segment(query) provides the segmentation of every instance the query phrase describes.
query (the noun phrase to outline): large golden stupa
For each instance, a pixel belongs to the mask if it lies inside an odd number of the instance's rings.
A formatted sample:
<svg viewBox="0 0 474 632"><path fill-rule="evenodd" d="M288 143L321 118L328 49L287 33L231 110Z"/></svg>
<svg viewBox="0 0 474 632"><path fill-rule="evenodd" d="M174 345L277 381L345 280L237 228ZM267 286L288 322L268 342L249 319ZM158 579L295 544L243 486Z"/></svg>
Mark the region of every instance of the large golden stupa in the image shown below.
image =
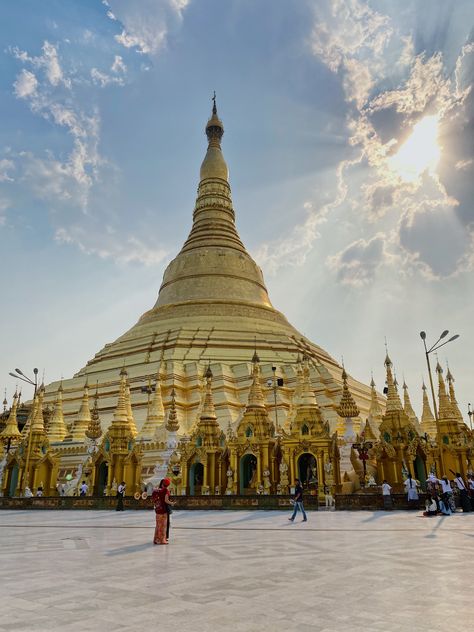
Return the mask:
<svg viewBox="0 0 474 632"><path fill-rule="evenodd" d="M62 383L65 419L70 431L74 426L83 395L85 381L93 388L98 384L100 417L104 428L109 425L116 405L122 367L127 369L134 417L139 432L145 422L149 408L149 398L144 387L158 375L165 409L169 406L173 388L180 434L187 434L196 422L202 403L205 386L205 371L210 362L214 378L212 385L217 417L222 428L238 422L246 403L251 381L250 362L255 349L260 357L263 383L282 378L284 384L277 389L268 388L266 396L270 417L278 416L280 425L291 415L297 376L298 358L307 357L310 366L311 382L326 420L334 430L338 419L336 409L341 396L341 367L328 353L299 333L271 303L261 270L246 250L237 232L226 163L220 146L224 130L214 101L212 115L205 128L208 141L207 153L202 163L191 231L180 252L166 269L156 303L132 328L115 341L107 344L72 378ZM371 393L370 388L350 378L349 385L363 417L368 415ZM44 404L54 405L59 384L54 382L46 387Z"/></svg>

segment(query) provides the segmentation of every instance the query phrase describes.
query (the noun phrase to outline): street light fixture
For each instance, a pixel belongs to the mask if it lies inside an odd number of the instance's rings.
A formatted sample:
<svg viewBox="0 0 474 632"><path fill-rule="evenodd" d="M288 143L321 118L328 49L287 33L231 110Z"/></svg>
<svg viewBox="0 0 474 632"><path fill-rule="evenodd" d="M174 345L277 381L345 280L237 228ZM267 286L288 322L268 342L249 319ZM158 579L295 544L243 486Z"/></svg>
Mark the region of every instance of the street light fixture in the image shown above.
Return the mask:
<svg viewBox="0 0 474 632"><path fill-rule="evenodd" d="M420 336L423 342L428 370L430 384L437 429L437 438L440 449L440 455L441 465L444 471L444 463L443 454L441 448L441 441L439 423L439 418L435 395L430 363L429 354L437 350L443 346L459 338L459 334L456 334L450 337L447 341L441 342L449 334L449 330L444 330L434 344L428 349L426 342L426 331L420 331Z"/></svg>
<svg viewBox="0 0 474 632"><path fill-rule="evenodd" d="M474 412L471 408L471 404L469 402L468 405L468 414L470 425L470 429L472 433L473 428L472 423L472 418L474 414Z"/></svg>
<svg viewBox="0 0 474 632"><path fill-rule="evenodd" d="M22 372L19 368L15 368L15 372L9 372L10 376L23 381L30 385L34 386L34 394L35 396L37 391L38 373L39 371L37 367L33 369L34 376L34 380L33 380Z"/></svg>
<svg viewBox="0 0 474 632"><path fill-rule="evenodd" d="M28 435L25 464L23 471L20 487L20 493L24 493L29 481L29 465L31 449L31 425ZM34 386L34 397L36 397L38 386L38 368L33 368L34 380L23 373L19 368L15 368L15 373L11 372L8 375Z"/></svg>

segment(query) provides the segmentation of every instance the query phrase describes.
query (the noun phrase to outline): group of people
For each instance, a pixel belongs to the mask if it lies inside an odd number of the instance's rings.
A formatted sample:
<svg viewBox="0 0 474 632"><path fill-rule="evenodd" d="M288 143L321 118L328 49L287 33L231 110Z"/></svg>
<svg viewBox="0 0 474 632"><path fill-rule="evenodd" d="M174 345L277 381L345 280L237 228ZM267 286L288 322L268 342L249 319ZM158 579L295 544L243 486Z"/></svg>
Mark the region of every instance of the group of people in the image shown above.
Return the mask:
<svg viewBox="0 0 474 632"><path fill-rule="evenodd" d="M463 512L469 512L474 510L474 476L469 475L466 482L460 473L456 472L452 482L445 476L438 480L432 473L427 480L427 495L424 516L434 516L440 513L444 515L450 515L456 510L455 493L459 498L459 504Z"/></svg>
<svg viewBox="0 0 474 632"><path fill-rule="evenodd" d="M460 472L452 472L454 477L451 482L446 475L439 479L431 472L426 481L427 492L424 516L434 516L439 514L450 515L456 510L455 494L459 496L459 503L463 512L474 511L474 475L469 475L466 482L463 478ZM417 502L419 499L419 483L409 473L404 483L407 496L408 502ZM384 480L382 486L382 492L385 509L392 509L393 506L391 494L392 487Z"/></svg>

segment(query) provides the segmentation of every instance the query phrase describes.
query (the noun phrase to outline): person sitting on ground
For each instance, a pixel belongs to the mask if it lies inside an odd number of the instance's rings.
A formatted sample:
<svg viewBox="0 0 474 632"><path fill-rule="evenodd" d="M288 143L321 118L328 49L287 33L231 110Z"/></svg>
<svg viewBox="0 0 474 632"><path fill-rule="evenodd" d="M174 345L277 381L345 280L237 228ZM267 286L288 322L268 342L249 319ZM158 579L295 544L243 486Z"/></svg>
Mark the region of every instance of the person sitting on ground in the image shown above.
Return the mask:
<svg viewBox="0 0 474 632"><path fill-rule="evenodd" d="M429 517L430 516L436 516L438 512L438 509L436 501L432 496L431 494L427 494L426 500L425 503L426 510L427 511L423 512L423 516Z"/></svg>

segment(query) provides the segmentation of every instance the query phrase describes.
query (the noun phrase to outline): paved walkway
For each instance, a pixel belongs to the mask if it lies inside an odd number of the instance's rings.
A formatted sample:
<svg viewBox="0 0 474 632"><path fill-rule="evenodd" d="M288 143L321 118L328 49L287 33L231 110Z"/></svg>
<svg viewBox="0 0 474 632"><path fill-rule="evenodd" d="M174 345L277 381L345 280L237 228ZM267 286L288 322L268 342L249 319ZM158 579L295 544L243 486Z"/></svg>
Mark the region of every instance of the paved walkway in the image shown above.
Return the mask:
<svg viewBox="0 0 474 632"><path fill-rule="evenodd" d="M471 631L474 618L474 514L457 514L451 517L421 518L417 512L310 512L308 523L288 522L289 512L235 511L192 511L174 512L170 545L152 546L154 514L146 511L111 512L106 511L0 511L0 632L174 631L185 632L264 632L268 631L355 632Z"/></svg>

